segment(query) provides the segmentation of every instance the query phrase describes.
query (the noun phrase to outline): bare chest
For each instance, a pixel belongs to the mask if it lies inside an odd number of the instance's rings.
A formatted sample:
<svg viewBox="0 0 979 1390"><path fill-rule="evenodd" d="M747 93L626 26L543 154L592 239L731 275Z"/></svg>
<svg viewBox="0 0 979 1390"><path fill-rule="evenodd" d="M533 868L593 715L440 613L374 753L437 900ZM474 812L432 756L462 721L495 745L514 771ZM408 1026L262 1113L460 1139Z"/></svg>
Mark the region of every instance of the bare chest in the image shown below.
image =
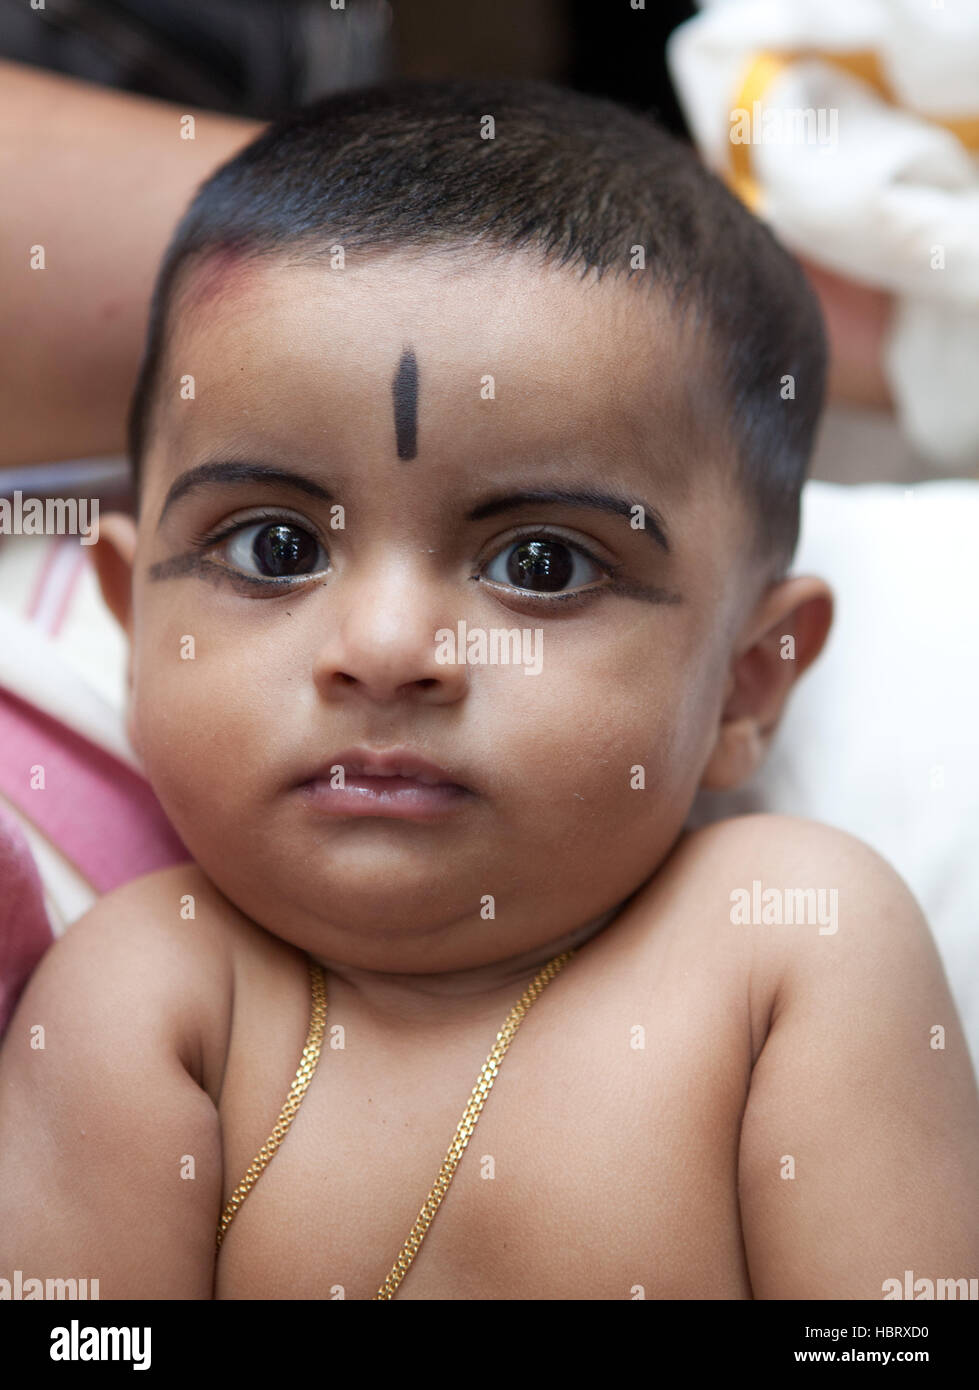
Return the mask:
<svg viewBox="0 0 979 1390"><path fill-rule="evenodd" d="M751 1067L735 992L682 968L661 974L656 985L594 959L592 971L566 969L533 1006L514 1038L437 1211L396 1295L400 1299L750 1298L740 1230L737 1194L737 1137ZM497 1028L413 1038L410 1046L376 1035L342 995L330 1012L320 1062L288 1134L235 1217L218 1255L216 1298L372 1299L391 1271L438 1178ZM225 1199L268 1137L290 1086L305 1038L309 1003L294 972L282 988L242 998L220 1108L225 1147Z"/></svg>

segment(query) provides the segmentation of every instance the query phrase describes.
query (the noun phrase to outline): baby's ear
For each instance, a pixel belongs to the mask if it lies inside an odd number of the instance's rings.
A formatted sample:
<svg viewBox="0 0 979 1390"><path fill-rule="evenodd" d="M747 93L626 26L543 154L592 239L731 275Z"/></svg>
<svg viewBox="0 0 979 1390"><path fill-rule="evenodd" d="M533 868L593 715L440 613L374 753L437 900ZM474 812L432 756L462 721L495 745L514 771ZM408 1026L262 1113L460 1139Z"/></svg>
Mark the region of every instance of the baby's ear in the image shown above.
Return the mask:
<svg viewBox="0 0 979 1390"><path fill-rule="evenodd" d="M132 640L132 579L137 533L135 519L121 512L110 512L100 518L98 539L93 551L93 560L103 599L117 621Z"/></svg>
<svg viewBox="0 0 979 1390"><path fill-rule="evenodd" d="M138 738L133 716L132 690L133 674L133 628L132 577L136 546L137 530L135 520L124 513L112 512L100 518L98 536L93 552L93 560L103 599L117 621L126 633L129 645L126 677L127 695L126 730L131 746L138 751Z"/></svg>
<svg viewBox="0 0 979 1390"><path fill-rule="evenodd" d="M819 654L827 638L833 615L833 593L822 580L812 577L794 577L769 588L742 631L732 655L717 738L702 777L701 787L712 790L731 789L745 782L760 765L780 719L792 685Z"/></svg>

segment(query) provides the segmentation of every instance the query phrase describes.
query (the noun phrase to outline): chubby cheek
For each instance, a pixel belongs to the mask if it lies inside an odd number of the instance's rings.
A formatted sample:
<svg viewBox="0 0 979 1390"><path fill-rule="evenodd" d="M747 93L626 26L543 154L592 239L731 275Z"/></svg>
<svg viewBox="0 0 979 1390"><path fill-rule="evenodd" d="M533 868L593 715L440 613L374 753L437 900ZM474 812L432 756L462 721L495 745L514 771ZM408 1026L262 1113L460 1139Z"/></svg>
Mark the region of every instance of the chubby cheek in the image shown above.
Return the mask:
<svg viewBox="0 0 979 1390"><path fill-rule="evenodd" d="M578 843L589 846L592 859L597 843L604 843L613 856L647 855L662 839L668 846L679 832L699 781L711 708L702 653L679 644L664 643L653 661L639 644L627 641L588 659L575 658L550 672L546 664L540 676L516 677L517 689L505 703L513 713L512 727L502 732L501 742L512 751L513 801L522 834L531 835L534 827L552 827L560 854L575 854Z"/></svg>
<svg viewBox="0 0 979 1390"><path fill-rule="evenodd" d="M281 663L270 667L260 653L229 644L212 625L168 619L138 633L134 655L132 713L133 736L147 775L163 807L191 850L202 835L240 833L246 808L262 800L284 756L277 742L284 695L276 682L286 680Z"/></svg>

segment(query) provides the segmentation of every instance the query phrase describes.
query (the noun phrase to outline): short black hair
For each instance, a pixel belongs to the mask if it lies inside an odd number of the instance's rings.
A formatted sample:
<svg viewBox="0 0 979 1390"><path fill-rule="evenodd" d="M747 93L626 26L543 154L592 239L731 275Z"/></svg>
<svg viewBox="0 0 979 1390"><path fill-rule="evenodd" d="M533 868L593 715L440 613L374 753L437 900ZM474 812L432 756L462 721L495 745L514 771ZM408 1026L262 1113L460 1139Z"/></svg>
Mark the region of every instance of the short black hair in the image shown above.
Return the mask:
<svg viewBox="0 0 979 1390"><path fill-rule="evenodd" d="M278 120L203 183L171 239L155 285L144 354L130 412L128 448L137 485L169 333L175 291L183 271L225 248L255 259L289 252L324 254L338 242L348 254L444 247L534 252L544 264L630 277L639 273L670 297L673 307L691 305L710 342L709 360L737 461L738 481L754 512L759 545L775 571L788 567L798 538L800 498L825 392L826 344L820 307L796 259L689 150L648 115L543 82L519 80L394 82L321 99ZM645 268L634 268L634 247L643 247ZM791 376L793 397L782 388Z"/></svg>

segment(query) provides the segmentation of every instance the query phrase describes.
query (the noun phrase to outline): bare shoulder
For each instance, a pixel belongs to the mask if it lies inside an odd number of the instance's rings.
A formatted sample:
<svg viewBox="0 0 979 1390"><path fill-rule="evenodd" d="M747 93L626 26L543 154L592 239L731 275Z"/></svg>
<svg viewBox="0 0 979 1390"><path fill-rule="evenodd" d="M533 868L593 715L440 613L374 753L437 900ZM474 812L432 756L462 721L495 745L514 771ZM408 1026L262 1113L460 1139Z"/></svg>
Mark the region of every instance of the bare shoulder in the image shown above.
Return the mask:
<svg viewBox="0 0 979 1390"><path fill-rule="evenodd" d="M815 821L781 815L755 814L734 817L688 833L673 851L677 869L686 874L715 904L725 906L724 921L750 928L813 927L809 934L767 930L753 934L756 946L784 966L800 960L799 945L841 935L846 949L872 951L893 946L898 936L907 941L930 939L927 924L911 891L896 870L868 844L846 832Z"/></svg>
<svg viewBox="0 0 979 1390"><path fill-rule="evenodd" d="M846 832L806 819L762 814L734 818L694 831L679 848L680 861L711 901L726 930L733 926L749 950L753 987L771 997L771 1025L789 1004L796 1019L806 1007L839 1009L841 999L856 1000L878 992L886 979L893 996L909 1006L914 999L943 998L946 984L937 948L922 909L900 874L872 847Z"/></svg>
<svg viewBox="0 0 979 1390"><path fill-rule="evenodd" d="M215 1099L220 1087L228 1045L233 997L234 947L237 912L194 864L186 863L152 873L107 893L53 945L38 969L45 972L45 993L55 1001L64 991L77 998L103 998L107 993L119 1002L114 1016L128 1021L127 1000L164 1046L173 1047L189 1075Z"/></svg>
<svg viewBox="0 0 979 1390"><path fill-rule="evenodd" d="M214 1264L214 1235L222 1188L222 1134L212 1087L219 1086L233 1000L231 952L219 921L226 915L203 875L190 864L133 882L99 900L44 956L20 998L0 1049L0 1266L99 1278L102 1297L210 1298Z"/></svg>
<svg viewBox="0 0 979 1390"><path fill-rule="evenodd" d="M694 968L723 977L729 997L742 996L749 1011L753 1061L757 1059L780 1009L791 993L812 995L835 990L841 970L855 980L886 956L892 966L900 957L911 974L924 962L940 970L928 926L915 899L896 871L868 845L847 833L811 820L759 813L735 817L685 833L636 899L634 919L670 932Z"/></svg>
<svg viewBox="0 0 979 1390"><path fill-rule="evenodd" d="M865 842L843 830L812 820L780 814L759 813L734 816L686 833L678 847L685 852L708 855L720 859L726 855L733 856L738 864L747 859L749 867L804 870L823 865L858 871L877 870L899 882L899 877L883 858Z"/></svg>
<svg viewBox="0 0 979 1390"><path fill-rule="evenodd" d="M969 1052L933 938L919 905L899 874L870 847L848 834L804 820L752 815L699 830L678 850L709 886L727 895L731 921L750 951L752 985L770 1004L760 1051L754 1062L740 1136L739 1187L744 1242L756 1298L878 1298L909 1270L931 1280L975 1274L979 1221L974 1176L979 1160L979 1104Z"/></svg>

